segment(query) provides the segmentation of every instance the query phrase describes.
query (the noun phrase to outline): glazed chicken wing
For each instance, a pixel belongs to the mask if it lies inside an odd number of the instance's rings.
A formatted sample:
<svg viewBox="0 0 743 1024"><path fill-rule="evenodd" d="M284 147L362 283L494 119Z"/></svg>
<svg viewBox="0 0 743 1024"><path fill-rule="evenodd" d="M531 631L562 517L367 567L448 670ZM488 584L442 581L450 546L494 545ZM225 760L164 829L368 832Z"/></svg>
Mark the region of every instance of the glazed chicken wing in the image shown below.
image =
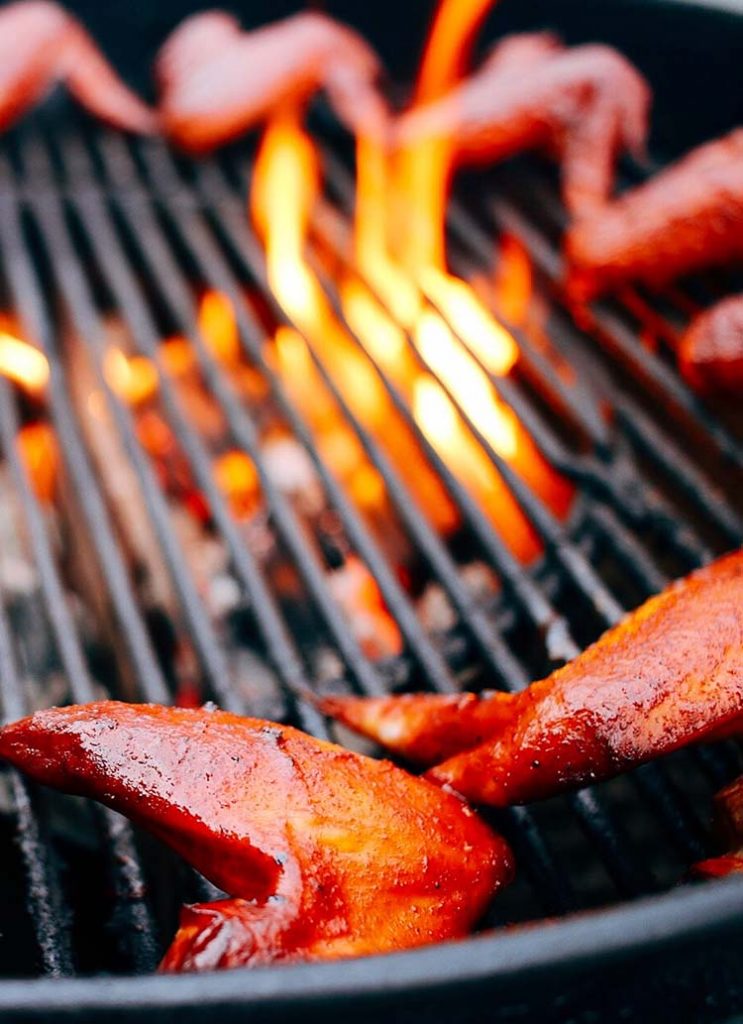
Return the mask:
<svg viewBox="0 0 743 1024"><path fill-rule="evenodd" d="M424 107L416 107L398 120L393 135L398 146L407 147L434 138L452 139L459 160L495 162L525 150L544 149L553 152L561 162L565 202L572 214L584 214L606 201L612 190L615 160L624 149L638 155L645 150L651 90L637 69L612 48L598 44L566 48L553 36L538 34L506 38L477 72L441 99Z"/></svg>
<svg viewBox="0 0 743 1024"><path fill-rule="evenodd" d="M743 295L736 295L723 300L695 318L681 339L679 357L682 373L693 387L700 392L712 394L718 393L739 396L743 395Z"/></svg>
<svg viewBox="0 0 743 1024"><path fill-rule="evenodd" d="M743 258L743 129L738 129L727 136L701 146L676 163L610 204L577 222L567 232L565 248L570 270L568 286L575 298L585 300L634 281L656 287L684 275L709 267L724 265Z"/></svg>
<svg viewBox="0 0 743 1024"><path fill-rule="evenodd" d="M735 552L677 582L641 606L570 663L518 694L457 697L426 695L372 699L335 697L320 704L323 710L402 756L430 765L444 759L428 772L428 779L455 789L472 801L500 806L531 801L611 776L690 743L738 732L743 728L743 553Z"/></svg>
<svg viewBox="0 0 743 1024"><path fill-rule="evenodd" d="M218 10L194 15L179 26L163 46L156 63L156 74L161 90L160 112L162 125L168 136L185 149L201 153L234 139L266 117L270 111L285 104L304 103L317 89L324 89L341 120L354 131L378 135L386 123L386 107L375 86L380 70L378 59L366 42L353 30L324 15L312 12L299 14L250 32L242 32L236 19Z"/></svg>
<svg viewBox="0 0 743 1024"><path fill-rule="evenodd" d="M743 873L743 776L717 795L715 800L717 814L723 831L731 843L731 853L698 863L694 868L695 874L704 877L722 877L732 874Z"/></svg>
<svg viewBox="0 0 743 1024"><path fill-rule="evenodd" d="M185 909L179 933L163 964L166 969L192 970L279 961L330 959L405 948L466 934L478 920L492 894L511 877L511 859L506 845L460 800L386 762L372 760L308 736L292 728L219 711L168 708L110 702L43 711L0 730L0 755L42 783L100 800L153 832L234 899Z"/></svg>
<svg viewBox="0 0 743 1024"><path fill-rule="evenodd" d="M115 127L144 134L154 131L157 122L154 113L123 84L81 25L59 5L45 0L21 0L0 9L0 130L9 127L40 100L56 82L61 82L88 111Z"/></svg>

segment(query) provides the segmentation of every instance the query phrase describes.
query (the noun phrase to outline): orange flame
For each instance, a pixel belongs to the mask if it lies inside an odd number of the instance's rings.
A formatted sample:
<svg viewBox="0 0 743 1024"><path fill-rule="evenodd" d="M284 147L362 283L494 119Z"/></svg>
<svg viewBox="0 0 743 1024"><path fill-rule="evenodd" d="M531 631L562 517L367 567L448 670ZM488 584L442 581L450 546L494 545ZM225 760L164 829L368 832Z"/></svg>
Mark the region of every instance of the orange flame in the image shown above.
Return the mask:
<svg viewBox="0 0 743 1024"><path fill-rule="evenodd" d="M260 488L258 472L253 462L247 454L238 450L231 450L216 458L214 465L215 478L221 489L228 499L231 509L236 518L247 518L255 509L259 499Z"/></svg>
<svg viewBox="0 0 743 1024"><path fill-rule="evenodd" d="M464 422L444 390L431 377L421 377L416 381L413 400L415 413L429 441L456 471L482 507L494 520L510 549L523 561L528 561L537 555L540 549L539 539L524 516L510 491L481 448L474 444Z"/></svg>
<svg viewBox="0 0 743 1024"><path fill-rule="evenodd" d="M442 486L425 461L409 429L396 412L374 370L336 316L318 280L304 256L305 239L319 184L318 166L314 146L294 115L283 114L269 123L256 161L250 211L265 243L269 284L285 311L312 344L351 410L385 447L418 492L439 529L451 529L457 515ZM311 424L321 447L358 502L369 511L380 508L386 500L379 476L367 458L355 434L347 424L314 363L304 337L296 330L282 327L276 332L272 357L290 394ZM379 307L375 335L379 349L396 348L400 354L405 340ZM373 301L363 289L355 293L356 310ZM378 332L389 327L389 333L381 339Z"/></svg>
<svg viewBox="0 0 743 1024"><path fill-rule="evenodd" d="M363 562L356 556L348 555L342 566L329 575L330 586L339 603L346 609L358 640L367 656L376 659L395 656L401 653L403 646L402 636L396 622L387 609L376 581Z"/></svg>
<svg viewBox="0 0 743 1024"><path fill-rule="evenodd" d="M495 5L496 0L443 0L437 9L427 42L418 78L415 99L416 103L427 103L438 99L455 84L465 71L472 43L475 35L485 17Z"/></svg>
<svg viewBox="0 0 743 1024"><path fill-rule="evenodd" d="M21 386L32 395L38 395L44 391L49 377L49 366L46 357L34 346L0 329L0 373Z"/></svg>
<svg viewBox="0 0 743 1024"><path fill-rule="evenodd" d="M104 375L110 387L122 398L134 407L152 398L158 389L158 375L154 364L146 357L138 355L128 356L119 347L111 346L104 357Z"/></svg>
<svg viewBox="0 0 743 1024"><path fill-rule="evenodd" d="M36 495L41 502L48 503L54 498L59 466L59 453L56 439L52 430L46 423L37 422L23 427L19 432L17 438L18 451Z"/></svg>
<svg viewBox="0 0 743 1024"><path fill-rule="evenodd" d="M210 290L203 295L199 304L198 321L200 332L213 353L218 359L229 365L237 363L240 357L240 345L236 320L232 304L229 298L221 292Z"/></svg>
<svg viewBox="0 0 743 1024"><path fill-rule="evenodd" d="M523 325L526 321L533 290L533 271L530 257L523 243L515 235L503 234L499 241L499 255L494 284L495 298L499 309L506 320L515 325Z"/></svg>
<svg viewBox="0 0 743 1024"><path fill-rule="evenodd" d="M401 152L398 162L397 174L400 208L400 223L404 224L404 237L399 240L401 253L406 265L414 268L429 265L441 268L445 267L445 241L444 230L447 196L453 153L453 141L448 138L433 138ZM497 0L442 0L437 10L421 64L414 100L416 105L432 102L447 92L457 81L465 69L473 39L485 16Z"/></svg>
<svg viewBox="0 0 743 1024"><path fill-rule="evenodd" d="M427 364L466 413L473 427L555 510L562 513L570 502L570 488L546 463L511 410L501 402L487 375L506 376L519 358L515 339L491 314L470 285L446 271L444 228L449 177L453 160L453 141L445 138L419 144L399 154L393 163L377 143L361 138L357 144L357 199L354 237L356 264L392 315L383 310L354 277L343 283L341 291L345 315L370 352L403 389L426 437L475 493L512 549L524 559L536 551L536 538L488 457L442 387L410 358L404 327ZM443 0L438 10L423 59L415 95L415 103L431 102L447 91L463 72L474 35L494 0ZM501 293L507 290L508 310L522 319L531 293L530 266L518 262L518 254L508 253L510 261L501 272Z"/></svg>

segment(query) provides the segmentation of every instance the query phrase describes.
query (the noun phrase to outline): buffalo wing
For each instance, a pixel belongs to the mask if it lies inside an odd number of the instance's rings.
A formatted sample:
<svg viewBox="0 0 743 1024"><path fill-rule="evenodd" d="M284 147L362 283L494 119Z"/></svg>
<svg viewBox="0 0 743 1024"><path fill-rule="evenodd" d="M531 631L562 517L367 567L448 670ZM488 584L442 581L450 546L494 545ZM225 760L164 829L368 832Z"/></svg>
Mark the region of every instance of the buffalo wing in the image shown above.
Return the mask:
<svg viewBox="0 0 743 1024"><path fill-rule="evenodd" d="M725 393L735 396L743 395L743 294L724 299L695 319L682 337L679 352L679 359L682 372L691 385L703 393Z"/></svg>
<svg viewBox="0 0 743 1024"><path fill-rule="evenodd" d="M350 28L320 13L302 13L250 32L243 32L235 19L219 10L194 15L179 26L165 43L157 59L156 72L161 91L160 114L165 134L185 149L200 153L230 141L262 120L275 108L305 102L317 89L324 89L341 120L355 131L378 135L386 122L386 108L375 86L381 66L370 46Z"/></svg>
<svg viewBox="0 0 743 1024"><path fill-rule="evenodd" d="M561 160L565 201L572 214L582 214L605 202L612 191L615 159L625 149L640 155L647 139L650 90L640 72L610 46L594 45L565 48L555 37L541 34L506 38L473 76L441 99L424 107L416 107L399 119L394 132L396 144L404 148L434 138L450 139L460 159L493 162L526 150L543 149L553 152Z"/></svg>
<svg viewBox="0 0 743 1024"><path fill-rule="evenodd" d="M156 128L155 114L123 84L81 25L59 5L45 0L22 0L0 9L0 130L9 127L44 96L55 83L62 82L73 96L91 113L116 127L133 132L148 133Z"/></svg>
<svg viewBox="0 0 743 1024"><path fill-rule="evenodd" d="M743 776L717 795L715 800L717 813L722 829L730 843L731 849L730 853L698 863L695 867L695 874L704 877L722 877L732 874L743 873Z"/></svg>
<svg viewBox="0 0 743 1024"><path fill-rule="evenodd" d="M516 695L495 694L462 698L434 695L373 699L333 697L321 705L328 713L399 754L427 765L445 758L426 775L434 782L449 786L475 802L503 805L526 802L611 776L690 743L738 732L743 726L743 553L735 552L677 582L636 610L570 663Z"/></svg>
<svg viewBox="0 0 743 1024"><path fill-rule="evenodd" d="M234 899L185 909L179 933L164 961L165 968L188 970L292 960L329 959L405 948L466 934L478 920L492 894L511 877L509 849L460 799L383 761L372 760L308 736L292 728L219 711L168 708L108 702L43 711L0 730L0 755L42 783L100 800L153 832Z"/></svg>
<svg viewBox="0 0 743 1024"><path fill-rule="evenodd" d="M727 264L743 258L743 128L725 137L701 146L676 163L618 199L579 221L569 229L566 238L566 254L570 268L568 287L577 299L586 299L633 282L659 286L681 276L709 267Z"/></svg>

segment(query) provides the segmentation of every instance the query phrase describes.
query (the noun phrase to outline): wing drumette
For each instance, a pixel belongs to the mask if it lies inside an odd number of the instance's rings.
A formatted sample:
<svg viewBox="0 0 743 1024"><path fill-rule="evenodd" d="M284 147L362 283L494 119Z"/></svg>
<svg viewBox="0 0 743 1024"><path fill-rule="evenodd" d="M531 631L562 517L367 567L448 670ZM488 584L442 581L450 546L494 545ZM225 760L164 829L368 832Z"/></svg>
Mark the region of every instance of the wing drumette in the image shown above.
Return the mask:
<svg viewBox="0 0 743 1024"><path fill-rule="evenodd" d="M565 203L573 214L582 214L605 202L612 191L615 159L625 148L638 155L643 152L648 132L649 87L637 69L612 48L598 44L566 48L553 36L540 34L511 37L501 42L477 72L440 100L423 107L416 107L399 119L394 134L397 145L403 147L438 138L450 139L460 160L497 161L526 150L545 149L554 153L561 162Z"/></svg>
<svg viewBox="0 0 743 1024"><path fill-rule="evenodd" d="M725 137L703 145L641 185L573 225L567 233L565 248L570 267L569 288L577 299L588 299L631 282L659 286L676 278L708 267L724 265L743 258L743 129L738 129Z"/></svg>
<svg viewBox="0 0 743 1024"><path fill-rule="evenodd" d="M161 49L155 69L161 89L160 111L162 124L170 138L187 150L203 152L232 140L266 117L271 110L286 104L304 103L317 89L324 89L341 120L356 132L380 133L386 121L386 107L375 86L381 68L373 49L352 29L320 13L304 12L250 32L241 32L238 21L220 10L193 15L177 28Z"/></svg>
<svg viewBox="0 0 743 1024"><path fill-rule="evenodd" d="M636 610L568 665L518 694L457 698L433 695L379 699L332 698L322 705L328 713L399 754L427 764L446 758L427 773L427 778L454 789L475 802L503 805L527 802L614 775L693 742L719 737L743 730L743 553L735 552L677 582Z"/></svg>
<svg viewBox="0 0 743 1024"><path fill-rule="evenodd" d="M9 127L44 96L55 83L62 82L73 96L91 113L118 128L139 133L153 132L157 123L155 115L118 77L82 26L60 6L46 0L22 0L0 9L0 130Z"/></svg>
<svg viewBox="0 0 743 1024"><path fill-rule="evenodd" d="M694 869L695 874L705 877L722 877L732 874L743 873L743 776L717 795L715 799L717 813L722 829L730 841L732 853L698 863Z"/></svg>
<svg viewBox="0 0 743 1024"><path fill-rule="evenodd" d="M188 908L163 967L188 970L292 960L330 959L410 947L466 934L480 917L491 895L512 875L509 850L460 799L385 762L376 761L314 739L292 728L219 711L178 709L110 702L44 711L0 730L0 755L42 783L102 801L153 832L234 899Z"/></svg>
<svg viewBox="0 0 743 1024"><path fill-rule="evenodd" d="M682 372L692 386L704 393L725 393L735 396L743 395L743 294L724 299L698 316L683 335L679 350L679 361Z"/></svg>

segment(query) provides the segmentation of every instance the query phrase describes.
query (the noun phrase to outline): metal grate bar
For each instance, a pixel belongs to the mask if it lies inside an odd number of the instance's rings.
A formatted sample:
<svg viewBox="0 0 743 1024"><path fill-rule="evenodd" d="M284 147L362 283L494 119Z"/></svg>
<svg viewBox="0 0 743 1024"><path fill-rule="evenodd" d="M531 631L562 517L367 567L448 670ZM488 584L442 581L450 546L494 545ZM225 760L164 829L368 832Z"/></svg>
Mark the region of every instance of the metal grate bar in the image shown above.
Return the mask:
<svg viewBox="0 0 743 1024"><path fill-rule="evenodd" d="M396 619L410 649L425 675L434 687L442 691L452 691L455 685L446 664L425 635L407 597L394 577L384 557L343 490L319 454L306 425L288 399L280 382L263 357L259 332L232 272L198 216L190 216L179 208L172 224L180 234L210 284L228 296L233 305L246 354L270 384L275 399L295 435L300 440L310 456L332 504L336 509L351 540L377 582L389 609ZM357 680L367 692L381 692L381 682L360 651L354 655L347 649L350 634L327 593L326 583L320 566L306 566L308 549L298 536L292 537L291 532L285 538L316 600L322 603L326 620L336 619L333 636ZM168 210L165 192L172 196L183 184L178 182L166 151L157 145L142 147L152 180L160 183L160 196ZM284 500L267 479L267 497L277 518L277 527L288 511ZM236 435L244 415L231 403L225 407ZM224 401L216 388L226 391L218 374L213 373L208 381L224 406ZM262 460L253 437L251 456L259 467ZM365 667L351 665L359 660L359 655Z"/></svg>
<svg viewBox="0 0 743 1024"><path fill-rule="evenodd" d="M167 687L155 656L130 583L122 556L113 535L106 510L76 424L57 350L56 337L23 237L17 200L7 159L0 156L0 252L16 306L28 337L38 343L49 361L50 373L48 393L49 406L64 458L81 503L87 527L103 567L113 606L121 627L122 636L146 699L161 703L167 702Z"/></svg>
<svg viewBox="0 0 743 1024"><path fill-rule="evenodd" d="M42 514L18 454L16 443L19 424L11 389L4 381L0 381L0 449L10 468L19 496L44 599L59 656L74 700L81 703L96 700L96 690L87 668L75 625L63 591ZM145 897L145 880L131 828L125 818L107 808L96 807L104 844L110 849L110 869L117 905L124 908L126 927L117 930L121 951L135 972L143 972L153 970L158 960L153 921ZM46 922L44 916L38 920L37 928L46 928Z"/></svg>
<svg viewBox="0 0 743 1024"><path fill-rule="evenodd" d="M331 363L301 330L315 372L345 424L381 478L395 521L456 615L456 627L443 638L429 636L375 534L323 456L311 429L265 355L265 331L243 288L257 283L261 305L278 324L291 324L269 291L263 252L246 220L243 187L246 165L236 157L195 166L177 163L161 142L127 142L111 133L79 131L56 123L47 131L20 137L21 175L0 155L0 254L24 329L49 355L52 375L47 400L71 481L78 492L115 612L134 663L132 617L147 642L134 666L139 687L148 699L168 699L126 563L78 427L57 342L62 337L43 290L45 258L101 386L160 544L178 608L176 628L185 639L193 638L205 676L221 705L250 712L228 661L232 642L208 614L172 530L170 499L138 437L134 413L107 385L103 361L106 334L98 291L101 282L136 350L151 359L158 373L157 401L211 514L209 529L222 542L269 663L278 677L284 715L315 735L328 736L328 727L314 707L315 669L297 640L272 577L246 543L240 524L215 476L214 453L193 420L171 369L161 355L160 315L190 342L203 385L222 410L226 434L255 464L273 535L290 562L313 615L339 655L341 677L324 684L379 694L403 684L453 691L460 668L485 672L507 690L520 690L533 674L531 660L559 664L577 653L588 632L618 621L631 594L659 591L675 567L696 565L711 558L707 528L711 526L727 541L742 538L741 520L719 493L701 493L708 483L648 416L634 417L634 401L612 380L607 390L615 417L606 415L605 396L583 372L565 381L527 334L504 323L490 295L484 300L521 347L520 363L509 378L495 377L460 336L461 342L550 465L577 485L571 522L564 524L488 442L446 384L405 335L416 362L438 381L545 545L545 556L535 567L520 566L478 504L419 428L407 398L343 318L337 286L317 271L331 308L460 514L468 541L503 584L497 612L471 595L454 553L433 528L405 476L343 391ZM404 657L377 664L366 655L333 594L314 533L275 480L263 447L259 416L200 332L193 272L200 286L216 288L233 303L243 353L266 386L270 414L277 412L310 459L334 519L375 580L405 640ZM626 801L670 841L671 857L688 864L706 852L706 831L685 788L672 785L673 765L650 765L608 787L586 789L559 802L571 810L564 827L585 850L585 832L617 894L631 896L658 888L655 861L642 855L623 819ZM582 904L548 829L555 808L513 808L495 817L514 844L537 902L547 914L564 913ZM21 495L54 635L76 701L95 693L66 599L41 512L17 456L12 471ZM116 902L142 930L129 955L136 970L150 969L155 946L139 863L127 860L115 889ZM480 224L455 205L451 227L460 244L455 255L466 279L491 263ZM315 233L349 272L347 216L328 204ZM112 862L136 852L126 823L103 812L105 840ZM716 748L684 755L691 770L698 761L716 785L728 779L733 760ZM14 405L0 394L0 447L12 452L19 424ZM526 218L558 288L559 261L543 224ZM547 329L559 352L577 350L574 327ZM672 502L645 477L650 460L675 489ZM349 210L349 178L331 169L331 190ZM678 494L699 510L705 531L674 511ZM46 871L40 834L26 869ZM678 410L687 426L698 427L695 409ZM51 876L45 906L57 898ZM27 803L31 830L41 827ZM42 242L42 261L37 265L35 242ZM566 426L552 426L555 412Z"/></svg>
<svg viewBox="0 0 743 1024"><path fill-rule="evenodd" d="M445 548L420 514L415 514L413 500L382 451L351 411L322 363L311 349L316 365L326 384L342 411L347 422L351 424L382 477L402 519L415 539L477 644L482 655L494 671L511 679L525 681L522 668L517 664L510 651L500 640L485 616L462 585L454 563ZM135 218L133 214L133 199L122 205L129 208L129 214L135 222L138 235L149 226L148 238L152 238L153 220L147 219L145 203L140 192L137 207L142 214ZM158 254L164 261L167 255L158 247ZM121 162L122 153L117 151L116 156ZM109 163L109 173L113 168L113 159ZM151 263L161 262L159 258Z"/></svg>
<svg viewBox="0 0 743 1024"><path fill-rule="evenodd" d="M550 396L551 400L559 407L561 414L585 436L597 450L602 451L610 442L607 425L594 396L584 380L578 380L568 385L551 369L541 353L536 350L526 331L508 321L500 312L490 308L494 318L516 340L519 350L519 368L534 377ZM352 209L355 201L355 190L353 179L342 162L332 151L324 147L322 154L330 188L339 198L346 213ZM328 218L318 218L318 225L326 241L342 255L346 232L336 222L332 224ZM549 456L550 435L542 430L539 418L526 402L521 402L521 408L525 413L525 421L538 444L544 443L544 453ZM476 230L471 239L467 236L466 243L472 243L489 255L482 262L485 266L489 265L493 252L493 238L488 238L473 220ZM506 378L497 378L483 367L496 388L511 384ZM464 339L460 339L466 348L470 348ZM479 357L470 349L473 359ZM449 204L457 211L457 203ZM242 178L247 179L247 175L243 169Z"/></svg>
<svg viewBox="0 0 743 1024"><path fill-rule="evenodd" d="M617 837L617 830L605 820L604 812L596 803L579 794L574 799L579 815L583 820L587 831L600 849L609 871L619 890L626 893L646 891L653 886L643 869L626 858L624 851L624 842ZM216 211L221 226L235 237L238 248L244 230L239 209L234 209L235 221L225 221L226 195L221 195L218 205L214 193L218 180L216 174L206 182L210 189L210 204ZM175 191L172 181L169 181L163 167L157 166L150 171L153 182L159 183L165 195L160 195L164 202L166 194L172 196ZM225 280L211 276L210 283L224 289ZM183 212L179 211L178 225L182 228L184 221ZM198 237L198 246L200 251L206 239ZM251 352L251 356L257 362L260 354Z"/></svg>
<svg viewBox="0 0 743 1024"><path fill-rule="evenodd" d="M678 376L645 347L635 331L630 328L607 301L595 301L585 311L585 326L592 328L606 345L631 371L635 377L653 390L662 394L670 409L674 409L686 426L709 441L726 460L738 469L743 468L743 450L692 391L680 380ZM564 303L564 268L561 256L541 232L508 200L498 198L492 202L492 210L498 224L521 239L559 302ZM535 182L533 196L530 192L530 205L548 213L557 209L539 183Z"/></svg>
<svg viewBox="0 0 743 1024"><path fill-rule="evenodd" d="M691 556L691 564L708 560L711 556L694 537L693 531L672 512L653 488L640 492L636 485L638 472L636 468L629 474L616 472L617 442L607 447L596 447L594 459L572 459L552 446L549 459L570 478L597 487L627 519L650 525L660 525L667 537L685 557ZM646 452L665 468L673 481L681 485L686 495L699 505L705 519L715 523L729 542L736 543L743 541L743 523L716 488L682 457L669 437L650 421L632 400L613 384L612 389L612 407L616 416L624 423L623 408L632 409L632 418L637 412L637 421L627 424ZM471 249L481 267L489 266L493 248L479 222L456 201L450 204L448 220L458 243ZM553 316L550 321L553 340L558 340L574 329L571 324L558 328L557 318ZM547 367L540 379L540 384L547 388L554 373ZM598 398L593 396L590 404L598 407ZM622 488L623 481L628 485L629 492ZM583 383L583 391L589 390L588 383Z"/></svg>
<svg viewBox="0 0 743 1024"><path fill-rule="evenodd" d="M570 799L587 832L599 846L617 884L623 891L641 891L651 885L643 869L638 865L631 865L619 851L624 844L616 839L620 829L617 823L610 823L603 810L593 796L584 792ZM232 235L240 249L247 246L252 254L257 251L257 246L249 240L245 242L246 231L234 200L227 195L214 170L209 171L210 196L216 207L220 222ZM253 267L250 257L246 255L246 260L252 271ZM375 362L367 353L370 363L378 369ZM336 312L341 315L336 302L334 307ZM354 340L363 348L359 339L354 336ZM227 222L227 209L231 215Z"/></svg>
<svg viewBox="0 0 743 1024"><path fill-rule="evenodd" d="M143 241L143 253L150 252L149 264L155 279L162 278L163 293L169 293L172 308L187 311L179 317L179 326L189 335L195 332L195 312L187 288L178 275L178 270L159 232L145 195L132 190L134 167L119 140L109 137L103 147L104 159L109 176L121 187L127 187L126 198L120 202L122 214L129 219L137 237ZM511 816L517 823L521 834L526 837L528 848L526 861L548 912L564 912L573 902L563 875L557 868L541 836L533 824L528 811L511 811ZM519 674L517 678L525 680L525 673L513 658L507 648L503 647Z"/></svg>
<svg viewBox="0 0 743 1024"><path fill-rule="evenodd" d="M229 684L229 669L187 566L184 554L171 527L166 503L145 454L138 441L129 410L107 383L103 367L103 327L65 227L61 206L55 193L49 187L34 194L32 206L53 254L52 266L80 339L90 355L99 387L106 397L107 404L135 472L148 512L181 604L183 615L212 692L228 710L237 710L234 687ZM104 219L99 217L95 194L90 190L81 189L76 195L75 207L89 231L99 265L106 274L120 305L133 319L145 313L128 278L128 267L122 253L117 250L115 236ZM24 170L40 187L51 183L51 170L41 145L23 145ZM85 181L81 155L76 153L73 166L75 175Z"/></svg>
<svg viewBox="0 0 743 1024"><path fill-rule="evenodd" d="M290 693L299 698L306 697L310 691L298 652L255 560L237 531L223 495L216 484L208 452L192 427L159 356L156 329L133 277L127 283L126 300L122 299L120 308L141 348L156 364L163 401L183 443L188 450L197 480L209 501L212 512L226 539L236 568L251 601L251 607L262 629L262 635L273 662ZM106 248L123 262L123 253L113 231L101 194L97 188L87 166L85 170L86 221L90 234L102 239ZM305 704L301 713L305 727L324 734L320 716ZM160 266L156 279L163 276L170 256L163 246L154 250L153 270ZM192 308L191 319L181 318L184 333L194 334L195 312ZM158 240L150 224L143 236L151 244L156 245ZM235 698L231 689L224 698L234 703ZM81 170L79 162L75 167L78 178ZM143 228L142 220L136 219L137 226Z"/></svg>
<svg viewBox="0 0 743 1024"><path fill-rule="evenodd" d="M567 538L561 526L537 496L533 494L506 462L493 449L471 421L445 382L424 358L418 361L437 379L470 427L471 431L491 459L550 550L555 553L567 575L575 582L581 593L591 595L594 608L606 626L613 625L624 613L589 562ZM638 784L652 799L670 830L688 854L700 856L704 847L688 826L692 821L684 794L674 789L659 767L653 766L636 779ZM613 541L615 549L635 571L648 575L647 559L631 536L614 520L617 531ZM462 340L464 346L490 379L501 399L506 401L520 417L522 411L510 401L514 389L508 390L509 381L499 379L489 372L475 352ZM408 342L414 356L419 355L412 340L408 335ZM431 304L446 321L446 315L431 299ZM642 554L642 563L633 562L633 554ZM333 306L338 315L342 315L337 298ZM334 254L342 259L342 253L334 246ZM453 325L449 324L451 330L457 334Z"/></svg>
<svg viewBox="0 0 743 1024"><path fill-rule="evenodd" d="M69 914L63 909L64 903L56 870L52 865L42 831L32 805L31 787L16 769L7 769L13 807L16 818L16 836L28 882L28 908L38 946L44 972L53 977L71 974L74 969L69 931ZM11 629L6 610L6 596L0 592L0 696L4 721L12 721L28 713L28 706L13 647ZM7 404L11 400L8 386L3 380L0 384L0 403Z"/></svg>
<svg viewBox="0 0 743 1024"><path fill-rule="evenodd" d="M550 464L578 483L594 487L598 492L608 496L616 508L629 520L637 521L639 511L643 524L662 522L669 539L687 557L691 555L691 565L712 557L701 544L695 542L684 524L674 526L674 519L657 493L639 496L635 487L636 473L632 475L633 495L626 495L618 484L614 465L602 465L595 457L573 456L540 420L526 399L522 397L511 379L498 377L489 372L475 352L462 342L485 373L501 399L510 406L528 430L537 447ZM455 202L452 207L462 232L472 238L480 259L481 269L488 266L489 254L483 252L484 240L482 230ZM350 179L338 161L331 159L330 164L334 170L334 186L345 195L349 195ZM554 386L557 376L545 363L538 383L541 389L548 390ZM323 240L340 260L345 258L339 237L323 233ZM632 538L618 521L617 528L622 534L620 539L626 550L632 543ZM596 450L601 459L615 461L614 450L604 450L603 442ZM588 399L588 390L585 386L581 391L589 405L597 410L599 403L595 398ZM512 327L492 310L494 316L506 330L513 331ZM539 516L542 511L537 500L532 506ZM547 530L554 535L556 524L547 523ZM518 332L519 344L524 332ZM638 497L642 507L638 510Z"/></svg>

